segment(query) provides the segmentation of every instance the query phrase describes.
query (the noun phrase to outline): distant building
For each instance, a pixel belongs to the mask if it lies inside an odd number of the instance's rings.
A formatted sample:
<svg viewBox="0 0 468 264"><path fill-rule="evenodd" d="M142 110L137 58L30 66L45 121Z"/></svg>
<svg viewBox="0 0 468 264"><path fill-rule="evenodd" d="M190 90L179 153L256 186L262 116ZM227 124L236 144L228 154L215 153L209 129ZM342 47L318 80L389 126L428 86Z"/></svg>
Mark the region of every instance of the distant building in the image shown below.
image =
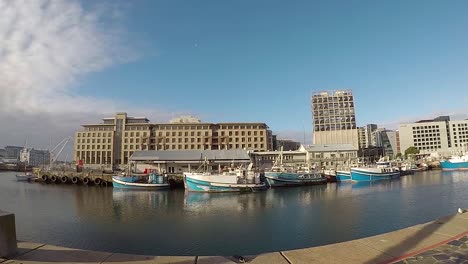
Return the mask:
<svg viewBox="0 0 468 264"><path fill-rule="evenodd" d="M383 150L383 154L384 156L395 157L398 152L397 143L397 139L396 132L394 131L384 129L380 129L375 132L376 144L377 147L381 147Z"/></svg>
<svg viewBox="0 0 468 264"><path fill-rule="evenodd" d="M313 144L350 144L356 148L359 148L358 130L356 126L356 122L354 100L351 90L338 90L336 91L326 91L314 93L311 98L313 125L314 134L313 135Z"/></svg>
<svg viewBox="0 0 468 264"><path fill-rule="evenodd" d="M184 117L172 119L170 123L150 123L146 117L130 117L125 113L117 113L113 118L104 118L101 124L85 124L82 131L76 132L74 147L74 161L82 160L85 167L119 167L128 163L130 157L135 151L148 150L212 150L241 149L255 151L273 150L273 136L271 131L265 123L204 123L194 117Z"/></svg>
<svg viewBox="0 0 468 264"><path fill-rule="evenodd" d="M301 144L300 142L294 141L290 139L277 139L277 148L274 150L280 150L282 146L283 151L296 150L297 150L300 148Z"/></svg>
<svg viewBox="0 0 468 264"><path fill-rule="evenodd" d="M6 157L6 150L4 149L0 149L0 158L2 158Z"/></svg>
<svg viewBox="0 0 468 264"><path fill-rule="evenodd" d="M24 147L14 146L6 146L5 149L5 158L10 159L10 160L15 159L19 161L21 151L23 148Z"/></svg>
<svg viewBox="0 0 468 264"><path fill-rule="evenodd" d="M20 153L20 161L25 164L29 166L35 166L33 167L47 165L50 163L50 152L47 150L39 150L31 148L24 148Z"/></svg>
<svg viewBox="0 0 468 264"><path fill-rule="evenodd" d="M376 140L375 133L379 127L375 124L367 124L366 126L360 127L358 128L359 136L359 142L360 148L367 148L370 146L376 146Z"/></svg>
<svg viewBox="0 0 468 264"><path fill-rule="evenodd" d="M399 136L401 153L404 153L407 148L413 146L419 149L422 154L428 154L434 152L436 152L442 155L449 155L455 152L462 151L465 145L468 144L468 120L451 121L449 116L441 116L431 120L423 120L413 123L399 125Z"/></svg>
<svg viewBox="0 0 468 264"><path fill-rule="evenodd" d="M396 137L397 151L397 155L398 153L402 154L400 144L400 139L399 132L398 130L394 131L396 132Z"/></svg>
<svg viewBox="0 0 468 264"><path fill-rule="evenodd" d="M370 147L363 148L359 150L358 155L361 162L365 164L372 164L376 162L381 158L385 156L383 147L373 146L368 146Z"/></svg>

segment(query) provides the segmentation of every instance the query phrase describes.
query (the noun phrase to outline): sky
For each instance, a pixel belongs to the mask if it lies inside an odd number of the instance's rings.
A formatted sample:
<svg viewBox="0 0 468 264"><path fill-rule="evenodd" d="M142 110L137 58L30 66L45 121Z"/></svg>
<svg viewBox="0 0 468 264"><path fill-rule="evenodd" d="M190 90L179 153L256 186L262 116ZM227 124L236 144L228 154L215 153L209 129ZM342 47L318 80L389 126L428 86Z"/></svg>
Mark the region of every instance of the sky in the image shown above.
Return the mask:
<svg viewBox="0 0 468 264"><path fill-rule="evenodd" d="M291 138L308 143L312 142L312 119L310 109L310 94L321 90L352 89L355 99L358 127L372 122L391 129L398 129L398 124L443 115L451 115L453 119L468 118L468 1L303 1L249 0L227 1L212 0L190 1L175 0L97 1L0 0L0 145L23 145L27 138L29 145L38 148L49 148L81 128L83 123L96 123L118 111L125 111L131 116L146 116L153 122L163 122L180 115L194 115L207 122L265 122L281 138Z"/></svg>

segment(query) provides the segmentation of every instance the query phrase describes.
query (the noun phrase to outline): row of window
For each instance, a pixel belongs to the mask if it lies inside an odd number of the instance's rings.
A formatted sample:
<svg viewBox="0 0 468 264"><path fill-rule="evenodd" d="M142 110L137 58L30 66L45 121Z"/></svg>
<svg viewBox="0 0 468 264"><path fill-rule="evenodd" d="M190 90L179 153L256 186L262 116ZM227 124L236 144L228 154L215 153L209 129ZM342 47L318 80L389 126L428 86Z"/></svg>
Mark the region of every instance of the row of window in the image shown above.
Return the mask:
<svg viewBox="0 0 468 264"><path fill-rule="evenodd" d="M85 131L113 131L114 129L114 127L112 126L97 126L95 127L85 127Z"/></svg>
<svg viewBox="0 0 468 264"><path fill-rule="evenodd" d="M94 143L92 144L97 143L110 143L112 142L111 138L104 139L106 138L101 139L97 138L99 139L91 139L87 138L89 139L77 139L77 143Z"/></svg>
<svg viewBox="0 0 468 264"><path fill-rule="evenodd" d="M105 150L107 149L111 149L111 145L81 145L77 144L76 147L77 150L84 149L82 150L86 149L88 150L93 149L97 149L97 150L101 149Z"/></svg>
<svg viewBox="0 0 468 264"><path fill-rule="evenodd" d="M78 132L77 135L77 137L108 137L112 137L112 132L102 132L104 133L98 132Z"/></svg>

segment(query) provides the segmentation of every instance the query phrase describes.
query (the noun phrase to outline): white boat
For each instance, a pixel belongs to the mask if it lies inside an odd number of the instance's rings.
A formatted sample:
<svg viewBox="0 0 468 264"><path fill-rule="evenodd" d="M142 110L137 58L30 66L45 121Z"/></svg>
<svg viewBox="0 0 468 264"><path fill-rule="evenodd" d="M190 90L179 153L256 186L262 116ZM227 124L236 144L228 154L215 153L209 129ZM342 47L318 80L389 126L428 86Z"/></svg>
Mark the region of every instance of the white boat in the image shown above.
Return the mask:
<svg viewBox="0 0 468 264"><path fill-rule="evenodd" d="M31 173L27 173L23 175L17 174L16 177L17 181L30 181L34 179L35 178L33 174Z"/></svg>
<svg viewBox="0 0 468 264"><path fill-rule="evenodd" d="M184 185L186 190L196 192L248 192L266 189L265 183L260 181L260 174L252 171L252 163L247 170L242 168L230 169L228 171L221 173L199 172L184 172Z"/></svg>

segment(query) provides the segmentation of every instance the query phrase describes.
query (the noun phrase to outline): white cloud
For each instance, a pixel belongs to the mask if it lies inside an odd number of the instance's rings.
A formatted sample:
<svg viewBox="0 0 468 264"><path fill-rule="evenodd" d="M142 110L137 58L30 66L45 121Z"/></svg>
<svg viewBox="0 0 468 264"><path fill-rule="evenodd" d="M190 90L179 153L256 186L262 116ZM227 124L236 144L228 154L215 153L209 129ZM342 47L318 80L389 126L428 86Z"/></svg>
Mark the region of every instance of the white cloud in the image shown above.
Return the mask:
<svg viewBox="0 0 468 264"><path fill-rule="evenodd" d="M49 113L68 112L94 112L105 107L111 111L115 109L115 103L110 101L78 96L71 88L81 76L91 72L99 71L114 64L124 62L132 58L131 49L126 49L121 40L123 34L119 28L113 28L104 22L113 18L104 16L99 7L93 10L85 10L78 1L48 1L44 0L26 1L0 1L0 89L1 93L0 102L0 111L5 112L14 112L21 111L27 113L45 112Z"/></svg>
<svg viewBox="0 0 468 264"><path fill-rule="evenodd" d="M81 95L77 85L87 74L101 71L114 65L128 62L139 58L139 51L126 41L133 41L121 23L128 4L123 7L113 3L97 3L89 2L86 8L78 0L15 0L9 1L0 1L0 125L0 147L9 144L22 145L27 136L31 145L40 148L48 148L51 137L56 142L80 129L80 124L100 122L101 117L111 116L118 111L127 111L130 115L147 116L154 121L168 120L171 115L165 111L135 107L127 102L119 102Z"/></svg>

